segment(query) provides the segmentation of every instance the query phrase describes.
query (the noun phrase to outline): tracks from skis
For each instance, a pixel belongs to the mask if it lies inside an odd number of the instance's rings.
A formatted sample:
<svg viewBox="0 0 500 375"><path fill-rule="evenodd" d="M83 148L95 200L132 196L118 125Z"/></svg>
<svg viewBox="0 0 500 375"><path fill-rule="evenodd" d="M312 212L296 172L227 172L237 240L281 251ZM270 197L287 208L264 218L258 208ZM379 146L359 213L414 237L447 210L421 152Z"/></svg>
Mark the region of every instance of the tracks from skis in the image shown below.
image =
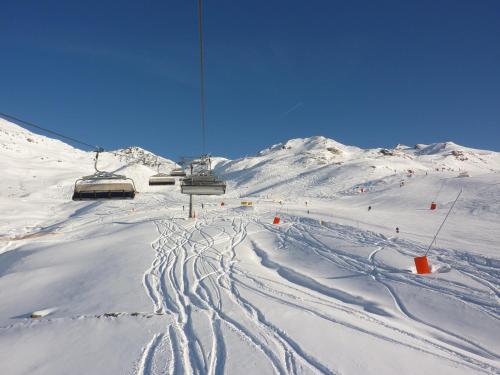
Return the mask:
<svg viewBox="0 0 500 375"><path fill-rule="evenodd" d="M233 352L229 341L236 337L249 353L266 360L268 368L279 374L293 374L314 373L333 374L337 371L309 352L291 335L273 322L253 300L247 297L249 293L303 312L327 322L454 363L487 373L499 370L478 358L495 359L497 355L466 338L451 333L415 317L403 304L392 285L398 283L421 286L463 300L464 295L456 291L456 286L427 281L378 261L380 251L388 249L407 255L411 253L407 244L373 233L342 226L323 227L312 222L295 222L291 225L279 227L263 223L251 216L226 217L205 215L195 221L172 218L155 221L158 237L152 244L156 256L151 266L143 276L144 287L153 304L154 312L168 315L170 323L163 332L157 333L145 347L138 366L137 374L220 374L226 372ZM382 309L378 310L362 299L351 298L295 271L264 261L265 251L256 247L249 234L249 226L253 233L259 231L274 235L281 250L292 243L313 253L321 260L358 275L369 277L384 286L393 299L396 308L405 317L450 338L448 342L406 330L399 324L392 324ZM261 260L261 265L276 271L276 277L268 279L239 267L238 251L253 251ZM331 249L325 241L328 237L340 239L363 246L376 246L367 258L337 249ZM483 269L460 268L455 261L454 267L498 293L492 280L485 276ZM486 313L493 314L485 296L481 297L478 290L475 298L465 302L475 304ZM367 324L352 324L352 316ZM452 343L458 341L464 346L459 348ZM365 328L373 324L377 329ZM467 352L476 354L470 357Z"/></svg>

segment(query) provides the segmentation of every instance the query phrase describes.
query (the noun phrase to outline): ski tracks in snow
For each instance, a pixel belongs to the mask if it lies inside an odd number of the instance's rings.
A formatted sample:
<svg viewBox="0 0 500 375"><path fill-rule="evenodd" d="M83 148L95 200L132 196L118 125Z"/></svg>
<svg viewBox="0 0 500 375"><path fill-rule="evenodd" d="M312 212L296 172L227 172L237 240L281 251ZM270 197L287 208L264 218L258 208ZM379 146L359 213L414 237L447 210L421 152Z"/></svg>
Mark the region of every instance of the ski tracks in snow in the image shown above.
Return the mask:
<svg viewBox="0 0 500 375"><path fill-rule="evenodd" d="M281 329L270 323L260 309L240 294L240 288L246 286L236 278L241 273L236 268L238 247L247 239L249 220L245 217L237 216L228 219L203 217L195 221L172 219L159 220L155 222L159 237L151 244L156 255L151 266L143 276L144 287L153 304L154 312L166 314L171 322L164 332L156 334L146 346L139 362L137 374L156 374L165 371L169 374L220 374L225 372L231 349L227 344L228 337L236 336L252 355L265 358L273 372L280 374L322 373L329 374L336 373L305 351Z"/></svg>
<svg viewBox="0 0 500 375"><path fill-rule="evenodd" d="M409 254L408 246L380 235L342 226L325 228L308 221L294 221L291 225L279 227L264 223L252 216L237 215L229 217L213 216L208 213L194 221L172 218L155 221L158 237L152 244L156 256L143 277L144 287L152 302L154 312L165 314L168 320L164 331L154 335L144 349L137 366L137 374L223 374L241 353L234 353L233 344L235 337L248 349L246 354L265 359L268 368L278 374L339 373L305 350L288 332L278 326L248 297L249 293L309 314L332 324L340 325L356 331L488 373L495 373L498 369L477 358L497 359L496 354L469 340L418 319L407 309L393 287L393 283L423 286L464 300L451 286L447 288L430 281L423 281L408 272L403 272L378 260L379 254L388 250ZM284 250L292 243L318 256L321 260L361 276L366 276L381 284L391 296L397 309L406 317L445 336L451 337L449 341L421 335L391 323L384 311L366 301L331 288L325 288L318 282L293 270L274 264L255 247L248 229L250 225L276 236L279 250ZM248 251L251 247L261 259L261 265L276 270L277 277L268 280L239 266L238 250ZM328 247L327 238L338 239L362 246L376 246L368 257ZM340 318L336 312L342 312L384 328L382 332L372 331ZM469 268L460 271L469 274L496 294L495 285L481 274ZM466 302L483 307L480 300ZM462 347L453 346L457 341L463 343ZM467 351L477 355L473 357L468 355Z"/></svg>
<svg viewBox="0 0 500 375"><path fill-rule="evenodd" d="M470 271L473 266L466 266L471 273L470 277L491 289L490 295L477 290L456 292L456 283L439 280L427 279L377 261L376 255L386 249L391 249L407 256L412 260L412 244L406 243L402 246L398 243L378 234L340 225L334 225L326 231L323 226L318 225L306 219L307 224L303 224L298 220L284 230L269 224L262 224L267 228L291 243L297 243L299 248L306 249L326 261L337 267L361 276L369 276L375 281L380 283L387 290L401 314L415 322L420 324L434 332L433 339L391 326L372 315L369 319L400 333L413 338L428 346L432 347L457 362L490 373L496 373L498 369L488 363L467 354L467 352L491 360L498 360L499 356L476 342L431 323L418 318L410 312L396 292L392 284L397 283L417 286L424 290L446 295L485 313L498 320L498 314L491 310L498 309L498 304L491 301L491 296L496 294L495 286L489 281L482 277L484 272L481 268L489 270L491 266L488 261L480 260L480 266L475 271ZM328 246L320 236L343 240L353 244L367 245L375 248L366 258ZM330 290L325 288L314 281L306 279L304 283L299 281L299 285L308 287L314 292L331 295ZM440 259L457 259L463 259L441 249ZM302 276L293 271L289 276L282 272L289 281L300 280ZM264 260L273 267L278 267L267 260ZM464 273L462 265L457 271ZM338 299L342 300L341 294ZM334 308L339 309L338 305Z"/></svg>

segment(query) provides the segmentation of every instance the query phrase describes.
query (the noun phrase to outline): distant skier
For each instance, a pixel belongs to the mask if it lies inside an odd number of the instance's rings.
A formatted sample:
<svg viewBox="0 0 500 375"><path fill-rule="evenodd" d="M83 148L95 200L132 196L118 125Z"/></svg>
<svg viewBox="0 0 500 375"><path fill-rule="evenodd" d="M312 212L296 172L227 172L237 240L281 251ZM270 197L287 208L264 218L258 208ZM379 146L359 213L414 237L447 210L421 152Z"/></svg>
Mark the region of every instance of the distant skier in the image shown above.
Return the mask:
<svg viewBox="0 0 500 375"><path fill-rule="evenodd" d="M202 202L201 206L202 210L204 208L204 204Z"/></svg>
<svg viewBox="0 0 500 375"><path fill-rule="evenodd" d="M182 206L183 212L185 210L185 206L184 205Z"/></svg>
<svg viewBox="0 0 500 375"><path fill-rule="evenodd" d="M372 207L373 206L368 206L368 211L371 211Z"/></svg>
<svg viewBox="0 0 500 375"><path fill-rule="evenodd" d="M396 233L398 233L399 235L400 231L399 227L396 227Z"/></svg>

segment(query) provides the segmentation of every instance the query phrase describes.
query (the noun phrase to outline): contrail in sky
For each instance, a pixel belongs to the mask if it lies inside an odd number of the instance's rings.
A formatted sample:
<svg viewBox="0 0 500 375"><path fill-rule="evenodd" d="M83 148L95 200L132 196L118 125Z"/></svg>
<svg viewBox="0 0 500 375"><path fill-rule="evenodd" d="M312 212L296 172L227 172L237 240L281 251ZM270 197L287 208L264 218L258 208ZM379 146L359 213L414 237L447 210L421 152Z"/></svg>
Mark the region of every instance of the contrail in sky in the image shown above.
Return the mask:
<svg viewBox="0 0 500 375"><path fill-rule="evenodd" d="M282 113L279 117L284 117L288 115L292 112L299 108L303 105L303 102L299 102L297 103L286 111Z"/></svg>

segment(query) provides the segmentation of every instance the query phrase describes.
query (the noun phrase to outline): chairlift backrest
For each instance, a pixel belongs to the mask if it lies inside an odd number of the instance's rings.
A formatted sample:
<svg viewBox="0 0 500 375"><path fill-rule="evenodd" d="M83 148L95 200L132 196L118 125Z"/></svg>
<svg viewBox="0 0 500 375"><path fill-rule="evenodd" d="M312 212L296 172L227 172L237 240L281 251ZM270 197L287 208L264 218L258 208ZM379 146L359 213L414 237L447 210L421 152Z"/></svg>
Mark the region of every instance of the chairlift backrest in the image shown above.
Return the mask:
<svg viewBox="0 0 500 375"><path fill-rule="evenodd" d="M131 179L127 179L119 181L115 180L100 181L96 180L95 181L80 179L75 182L73 197L72 200L89 200L112 199L134 199L136 192L133 181Z"/></svg>
<svg viewBox="0 0 500 375"><path fill-rule="evenodd" d="M76 180L74 188L73 200L89 200L112 199L132 199L135 197L136 191L135 185L133 180L123 175L116 174L111 172L101 171L97 168L97 162L99 154L102 150L96 150L95 164L94 162L95 172L93 175L85 176Z"/></svg>
<svg viewBox="0 0 500 375"><path fill-rule="evenodd" d="M183 179L181 185L181 193L185 194L200 195L221 195L225 194L226 190L226 183L213 175L209 172L205 174L200 174L192 175L188 177Z"/></svg>
<svg viewBox="0 0 500 375"><path fill-rule="evenodd" d="M173 169L170 173L170 176L177 177L182 177L186 176L186 174L184 170L180 168L175 168L177 169Z"/></svg>
<svg viewBox="0 0 500 375"><path fill-rule="evenodd" d="M171 177L171 176L164 173L159 173L155 175L154 175L149 178L149 184L150 186L157 185L175 185L175 178Z"/></svg>

